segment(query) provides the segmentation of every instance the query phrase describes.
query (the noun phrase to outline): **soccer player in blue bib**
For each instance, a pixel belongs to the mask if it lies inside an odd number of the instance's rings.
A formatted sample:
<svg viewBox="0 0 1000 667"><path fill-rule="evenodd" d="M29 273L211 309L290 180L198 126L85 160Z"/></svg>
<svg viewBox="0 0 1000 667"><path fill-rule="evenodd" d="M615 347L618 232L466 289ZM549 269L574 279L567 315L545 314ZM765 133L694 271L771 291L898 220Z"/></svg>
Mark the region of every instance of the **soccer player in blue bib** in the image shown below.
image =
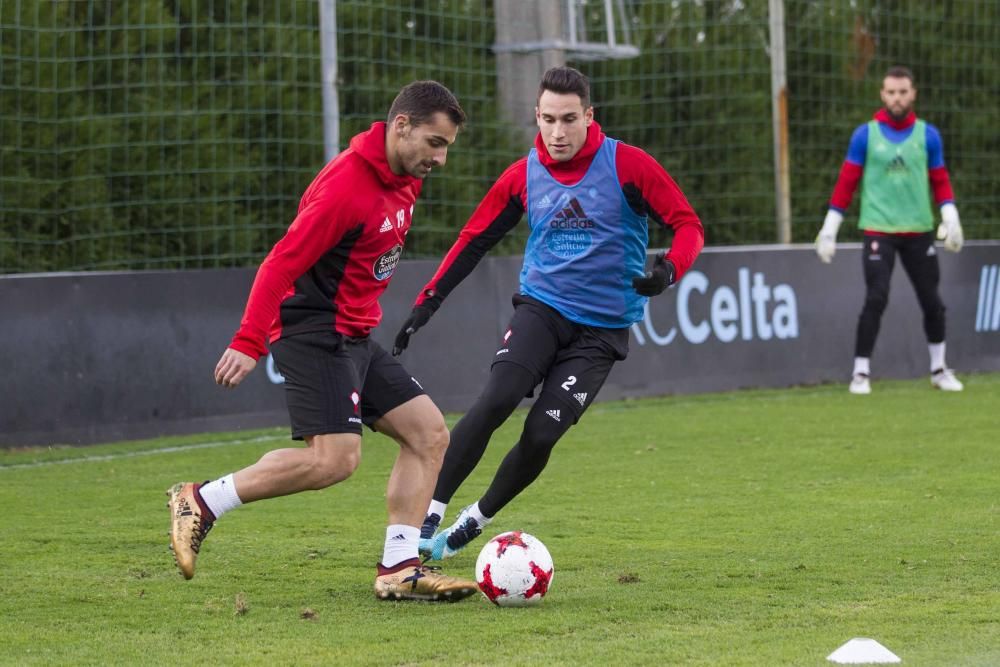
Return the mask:
<svg viewBox="0 0 1000 667"><path fill-rule="evenodd" d="M449 558L473 540L496 514L540 475L556 442L580 418L596 396L615 362L627 357L630 325L642 318L646 299L659 294L687 271L705 243L702 225L679 188L658 162L642 150L604 135L594 117L587 77L569 66L549 69L541 80L535 112L539 132L529 154L506 169L482 200L428 284L417 297L413 311L395 338L394 355L407 347L410 336L425 324L452 290L473 270L481 258L526 215L530 230L512 318L495 354L488 383L473 407L455 426L421 532L420 551L434 559ZM492 435L526 396L542 387L524 423L520 439L508 453L481 500L463 509L453 524L437 533L451 497L480 461ZM670 251L658 253L649 271L645 270L649 221L672 228L674 236Z"/></svg>
<svg viewBox="0 0 1000 667"><path fill-rule="evenodd" d="M854 394L870 394L870 359L888 300L891 276L897 255L913 285L924 316L924 329L929 351L932 386L945 391L962 391L963 385L945 365L945 309L938 290L940 271L934 241L934 217L931 207L931 196L939 207L942 221L937 233L947 251L960 252L964 240L944 157L941 137L936 127L917 118L912 108L917 95L910 69L895 65L884 75L880 96L884 105L870 121L854 130L823 226L816 240L816 251L822 262L829 263L834 256L837 232L859 182L862 188L858 227L863 230L863 268L867 295L857 326L853 375L848 389Z"/></svg>

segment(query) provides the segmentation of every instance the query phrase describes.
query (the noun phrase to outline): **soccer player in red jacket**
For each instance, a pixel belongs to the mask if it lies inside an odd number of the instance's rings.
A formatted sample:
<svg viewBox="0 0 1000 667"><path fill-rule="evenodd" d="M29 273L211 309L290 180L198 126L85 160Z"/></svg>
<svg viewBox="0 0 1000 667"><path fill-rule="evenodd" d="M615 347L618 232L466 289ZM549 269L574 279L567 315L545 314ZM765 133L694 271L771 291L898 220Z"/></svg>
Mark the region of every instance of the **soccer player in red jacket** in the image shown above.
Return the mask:
<svg viewBox="0 0 1000 667"><path fill-rule="evenodd" d="M942 220L937 233L948 251L959 252L963 244L963 234L944 158L942 137L936 127L916 117L913 108L917 93L910 69L896 65L885 73L880 94L884 107L853 133L824 223L815 243L820 260L829 264L835 253L837 232L858 185L862 188L858 227L864 231L862 260L866 289L865 301L857 325L854 366L849 392L861 395L870 394L870 359L888 300L891 275L898 256L914 288L924 316L923 324L928 346L932 386L945 391L962 391L963 384L945 364L945 308L938 290L940 271L934 241L931 199L938 205Z"/></svg>
<svg viewBox="0 0 1000 667"><path fill-rule="evenodd" d="M451 557L475 538L497 513L541 474L557 441L576 423L594 400L614 364L627 356L630 326L641 318L648 298L659 294L688 270L703 247L703 227L678 186L654 158L638 148L605 136L594 119L587 77L571 67L554 67L544 74L537 99L536 119L539 130L533 149L504 172L482 200L432 278L416 300L415 308L395 339L394 355L407 346L410 335L426 323L448 294L474 269L480 258L526 215L530 232L512 318L495 354L487 384L477 401L453 429L450 444L421 533L421 551L435 559ZM462 510L453 524L434 535L451 497L479 462L492 435L526 396L540 386L539 396L527 415L520 439L507 455L481 500ZM645 270L649 222L671 228L675 234L669 252L659 252L649 272Z"/></svg>
<svg viewBox="0 0 1000 667"><path fill-rule="evenodd" d="M325 166L304 193L296 218L262 263L253 284L239 330L217 364L214 380L223 387L234 388L254 369L269 340L273 358L284 379L293 439L305 441L307 447L273 450L249 466L209 483L178 483L168 491L172 525L171 546L184 578L194 577L196 556L208 531L224 513L248 502L331 486L348 478L360 463L362 423L395 439L401 447L386 490L389 520L382 559L377 568L374 591L379 599L457 600L473 594L476 582L446 576L422 566L418 558L419 529L450 437L440 411L401 364L368 336L381 320L379 301L399 261L423 178L446 161L447 153L466 117L453 93L435 81L418 81L405 86L392 103L387 120L352 138L350 147Z"/></svg>

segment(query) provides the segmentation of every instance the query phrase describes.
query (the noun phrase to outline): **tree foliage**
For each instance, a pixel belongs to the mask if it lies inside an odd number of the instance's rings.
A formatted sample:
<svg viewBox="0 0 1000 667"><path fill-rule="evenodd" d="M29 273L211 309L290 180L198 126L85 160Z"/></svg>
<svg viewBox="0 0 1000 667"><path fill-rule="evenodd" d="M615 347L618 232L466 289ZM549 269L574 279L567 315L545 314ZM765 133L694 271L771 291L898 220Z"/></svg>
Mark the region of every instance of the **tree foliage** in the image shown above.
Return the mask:
<svg viewBox="0 0 1000 667"><path fill-rule="evenodd" d="M0 2L0 272L236 266L256 264L294 216L300 194L323 163L319 13L315 0L281 2L217 0L93 0L76 2ZM890 64L907 63L917 74L918 112L940 128L967 238L1000 237L994 175L1000 169L996 102L1000 77L1000 5L979 0L919 4L897 0L786 0L787 94L794 240L812 240L831 191L852 130L877 108L880 76ZM709 244L768 243L776 238L771 109L770 41L766 3L735 0L634 0L624 3L636 59L569 62L591 75L597 117L609 134L646 149L673 174L705 222ZM501 118L497 98L493 8L490 0L441 0L407 3L371 0L341 0L337 3L340 143L382 117L399 87L416 78L438 78L458 95L470 118L443 171L427 181L408 256L440 256L497 175L527 149L522 134ZM581 3L583 24L600 33L603 3ZM523 249L523 231L504 242L502 252Z"/></svg>

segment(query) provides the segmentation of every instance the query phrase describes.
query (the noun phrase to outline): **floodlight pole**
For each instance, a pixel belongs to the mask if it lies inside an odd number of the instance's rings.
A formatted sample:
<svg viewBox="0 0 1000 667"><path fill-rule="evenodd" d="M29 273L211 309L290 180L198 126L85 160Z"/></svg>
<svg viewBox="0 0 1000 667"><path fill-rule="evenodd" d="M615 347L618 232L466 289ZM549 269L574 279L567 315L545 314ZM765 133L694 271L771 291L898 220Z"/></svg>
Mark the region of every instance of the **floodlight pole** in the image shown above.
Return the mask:
<svg viewBox="0 0 1000 667"><path fill-rule="evenodd" d="M774 168L775 174L776 230L776 243L787 244L791 241L790 176L789 169L788 136L787 89L783 0L769 0L770 63L771 68L772 116Z"/></svg>
<svg viewBox="0 0 1000 667"><path fill-rule="evenodd" d="M525 145L529 147L537 131L534 114L534 106L539 81L548 68L566 64L566 42L562 39L563 19L559 4L551 0L537 3L520 0L493 0L496 30L495 50L500 108L504 118L521 131Z"/></svg>
<svg viewBox="0 0 1000 667"><path fill-rule="evenodd" d="M339 106L337 84L337 74L338 66L337 53L336 0L319 0L319 6L321 49L321 77L324 153L326 161L332 160L339 152Z"/></svg>

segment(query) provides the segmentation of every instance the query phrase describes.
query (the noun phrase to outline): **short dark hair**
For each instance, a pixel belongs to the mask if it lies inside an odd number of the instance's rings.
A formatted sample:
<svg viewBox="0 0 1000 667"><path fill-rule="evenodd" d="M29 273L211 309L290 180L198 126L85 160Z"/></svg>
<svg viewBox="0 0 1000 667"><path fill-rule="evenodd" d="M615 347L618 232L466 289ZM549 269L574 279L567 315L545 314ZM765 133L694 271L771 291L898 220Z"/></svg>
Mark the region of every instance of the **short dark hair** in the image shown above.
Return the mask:
<svg viewBox="0 0 1000 667"><path fill-rule="evenodd" d="M895 78L906 78L910 80L911 85L915 85L914 75L910 69L901 65L894 65L888 69L883 77L883 80L890 77Z"/></svg>
<svg viewBox="0 0 1000 667"><path fill-rule="evenodd" d="M408 116L412 125L416 126L429 122L435 113L441 112L446 114L453 123L461 129L466 120L466 115L454 94L442 84L431 80L420 80L411 83L403 87L392 102L388 115L388 121L390 125L396 116L403 114Z"/></svg>
<svg viewBox="0 0 1000 667"><path fill-rule="evenodd" d="M585 109L590 106L590 86L588 78L580 71L568 66L552 67L545 72L540 83L536 103L545 91L563 94L575 94L579 96Z"/></svg>

